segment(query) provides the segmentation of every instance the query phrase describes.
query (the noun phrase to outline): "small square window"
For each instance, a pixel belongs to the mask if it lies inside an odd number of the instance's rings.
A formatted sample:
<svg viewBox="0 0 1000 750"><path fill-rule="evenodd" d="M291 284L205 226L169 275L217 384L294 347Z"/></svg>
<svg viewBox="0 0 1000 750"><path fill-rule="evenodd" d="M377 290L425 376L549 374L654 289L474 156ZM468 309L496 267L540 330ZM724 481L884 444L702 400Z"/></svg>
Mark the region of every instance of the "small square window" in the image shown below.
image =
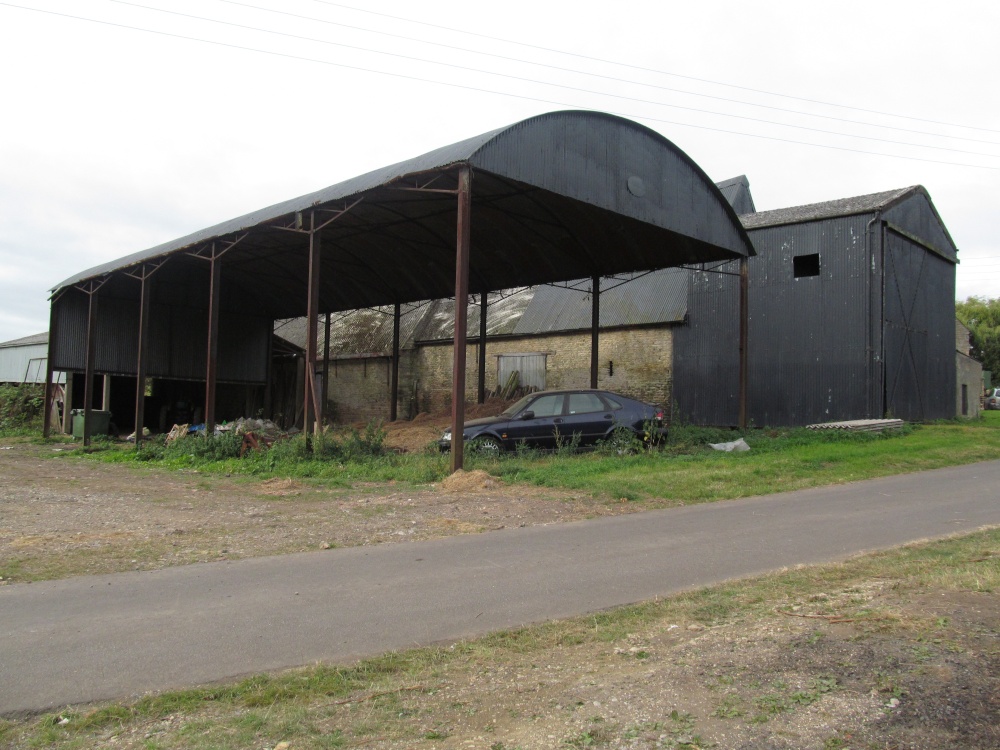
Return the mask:
<svg viewBox="0 0 1000 750"><path fill-rule="evenodd" d="M793 272L795 278L820 276L820 257L818 253L816 254L793 256Z"/></svg>

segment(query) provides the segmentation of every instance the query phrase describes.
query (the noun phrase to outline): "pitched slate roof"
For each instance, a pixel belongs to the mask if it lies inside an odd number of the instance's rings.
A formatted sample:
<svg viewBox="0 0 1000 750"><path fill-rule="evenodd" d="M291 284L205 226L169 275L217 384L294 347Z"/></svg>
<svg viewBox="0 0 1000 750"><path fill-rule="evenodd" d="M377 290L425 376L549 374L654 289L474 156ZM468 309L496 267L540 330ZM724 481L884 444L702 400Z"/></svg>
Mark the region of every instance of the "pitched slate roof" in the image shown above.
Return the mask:
<svg viewBox="0 0 1000 750"><path fill-rule="evenodd" d="M885 209L914 192L924 190L919 185L889 191L787 208L741 215L740 219L746 229L806 222L821 219L861 214Z"/></svg>

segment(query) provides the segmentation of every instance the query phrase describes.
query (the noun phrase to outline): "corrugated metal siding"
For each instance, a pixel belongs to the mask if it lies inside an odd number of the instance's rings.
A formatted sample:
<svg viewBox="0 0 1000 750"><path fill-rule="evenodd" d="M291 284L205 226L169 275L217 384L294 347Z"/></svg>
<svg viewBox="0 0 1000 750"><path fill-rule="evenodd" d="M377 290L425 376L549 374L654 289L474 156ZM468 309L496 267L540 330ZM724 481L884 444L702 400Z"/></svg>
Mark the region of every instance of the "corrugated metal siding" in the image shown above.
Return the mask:
<svg viewBox="0 0 1000 750"><path fill-rule="evenodd" d="M148 377L199 380L205 378L207 349L207 311L203 308L173 303L169 295L154 295L150 313ZM248 314L230 313L220 313L218 375L219 382L246 383L264 383L266 376L268 343L271 332L271 321ZM136 371L138 334L138 301L97 293L97 331L95 372L134 376ZM59 370L81 371L85 368L88 301L85 294L69 289L57 301L59 320L55 344L54 367Z"/></svg>
<svg viewBox="0 0 1000 750"><path fill-rule="evenodd" d="M505 385L512 372L518 372L518 382L521 387L530 386L543 391L546 387L546 375L547 355L543 353L532 353L528 354L502 354L498 356L498 383L501 388Z"/></svg>
<svg viewBox="0 0 1000 750"><path fill-rule="evenodd" d="M754 424L778 426L867 417L893 416L915 421L955 416L954 266L948 261L878 224L868 227L877 214L872 213L754 229L749 232L759 254L750 260L748 415ZM690 322L675 333L675 397L680 418L700 424L735 424L737 414L738 344L738 278L693 271L689 299ZM912 234L932 226L937 216L921 191L915 193L906 209L891 218ZM820 275L794 278L794 256L819 253ZM723 268L736 272L737 262ZM932 236L946 237L945 229Z"/></svg>
<svg viewBox="0 0 1000 750"><path fill-rule="evenodd" d="M682 321L687 310L687 271L680 269L665 269L629 279L606 279L601 282L603 289L600 296L600 327L605 328L678 322ZM512 332L522 335L565 330L590 329L592 313L591 281L580 281L572 288L553 286L537 287L533 298Z"/></svg>
<svg viewBox="0 0 1000 750"><path fill-rule="evenodd" d="M885 230L885 293L884 306L885 412L895 417L915 421L955 417L956 384L954 328L954 265L894 232Z"/></svg>
<svg viewBox="0 0 1000 750"><path fill-rule="evenodd" d="M719 266L716 273L691 272L689 278L688 321L674 331L673 390L672 421L705 425L736 425L738 416L739 336L739 279L731 274L738 273L738 261Z"/></svg>
<svg viewBox="0 0 1000 750"><path fill-rule="evenodd" d="M47 343L0 347L0 383L45 383L47 352L48 348ZM64 377L61 373L56 382L64 382Z"/></svg>
<svg viewBox="0 0 1000 750"><path fill-rule="evenodd" d="M751 233L760 255L750 264L750 372L748 402L750 418L758 425L787 425L870 417L868 335L870 262L865 230L870 217L861 215L758 230ZM794 257L819 253L820 275L795 278Z"/></svg>

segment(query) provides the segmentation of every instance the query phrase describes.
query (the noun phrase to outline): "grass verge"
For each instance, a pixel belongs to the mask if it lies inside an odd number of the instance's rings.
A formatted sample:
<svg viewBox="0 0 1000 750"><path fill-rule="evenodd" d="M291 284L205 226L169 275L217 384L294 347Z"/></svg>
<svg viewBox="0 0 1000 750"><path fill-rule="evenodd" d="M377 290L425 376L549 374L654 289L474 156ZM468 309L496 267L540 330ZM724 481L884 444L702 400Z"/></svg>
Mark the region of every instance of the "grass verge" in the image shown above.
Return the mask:
<svg viewBox="0 0 1000 750"><path fill-rule="evenodd" d="M767 730L811 739L807 746L831 747L934 746L987 747L998 709L934 724L935 697L923 688L947 670L946 688L997 689L996 593L1000 588L1000 529L858 557L841 564L802 568L716 586L649 603L492 635L452 645L393 653L347 666L319 666L272 675L259 675L225 685L153 695L134 701L73 708L30 718L0 721L0 746L7 748L249 748L457 747L462 744L499 750L533 747L601 747L651 737L642 747L722 747L711 737L752 740ZM970 596L982 618L967 620L912 603ZM924 714L907 723L905 712L912 703ZM955 712L956 698L949 692L942 700Z"/></svg>
<svg viewBox="0 0 1000 750"><path fill-rule="evenodd" d="M744 497L852 481L1000 458L1000 412L987 412L979 419L918 425L886 433L852 433L799 429L758 429L737 432L688 427L673 428L666 447L624 456L611 451L541 453L521 451L495 458L470 455L466 464L469 469L481 468L509 482L584 491L596 497L648 502L652 507ZM140 462L172 469L191 468L218 473L311 478L343 488L353 483L394 481L415 484L437 482L448 476L448 456L433 452L399 455L383 451L376 432L374 439L359 434L310 453L301 438L243 458L222 454L198 438L189 438L165 449L154 444L140 451L111 443L98 444L91 453L99 460L114 462ZM721 453L708 448L707 443L731 440L743 436L752 449L744 453Z"/></svg>

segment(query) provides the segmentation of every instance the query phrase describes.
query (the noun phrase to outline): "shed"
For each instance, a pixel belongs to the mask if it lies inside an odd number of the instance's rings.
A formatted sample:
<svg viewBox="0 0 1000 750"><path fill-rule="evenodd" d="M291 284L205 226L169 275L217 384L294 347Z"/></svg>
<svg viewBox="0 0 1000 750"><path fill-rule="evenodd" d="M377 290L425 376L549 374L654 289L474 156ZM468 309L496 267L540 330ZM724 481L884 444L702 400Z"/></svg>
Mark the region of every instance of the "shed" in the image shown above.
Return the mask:
<svg viewBox="0 0 1000 750"><path fill-rule="evenodd" d="M869 195L740 216L759 254L749 266L749 418L757 425L796 425L844 419L894 417L917 421L954 417L956 387L954 309L956 248L928 193L921 185ZM735 264L726 263L691 274L689 293L690 324L676 333L675 386L680 416L700 424L736 424L738 363L736 355L738 304Z"/></svg>
<svg viewBox="0 0 1000 750"><path fill-rule="evenodd" d="M0 383L22 384L27 383L44 383L46 374L49 337L47 331L37 334L0 343ZM57 382L64 382L65 377L64 373L58 373Z"/></svg>

